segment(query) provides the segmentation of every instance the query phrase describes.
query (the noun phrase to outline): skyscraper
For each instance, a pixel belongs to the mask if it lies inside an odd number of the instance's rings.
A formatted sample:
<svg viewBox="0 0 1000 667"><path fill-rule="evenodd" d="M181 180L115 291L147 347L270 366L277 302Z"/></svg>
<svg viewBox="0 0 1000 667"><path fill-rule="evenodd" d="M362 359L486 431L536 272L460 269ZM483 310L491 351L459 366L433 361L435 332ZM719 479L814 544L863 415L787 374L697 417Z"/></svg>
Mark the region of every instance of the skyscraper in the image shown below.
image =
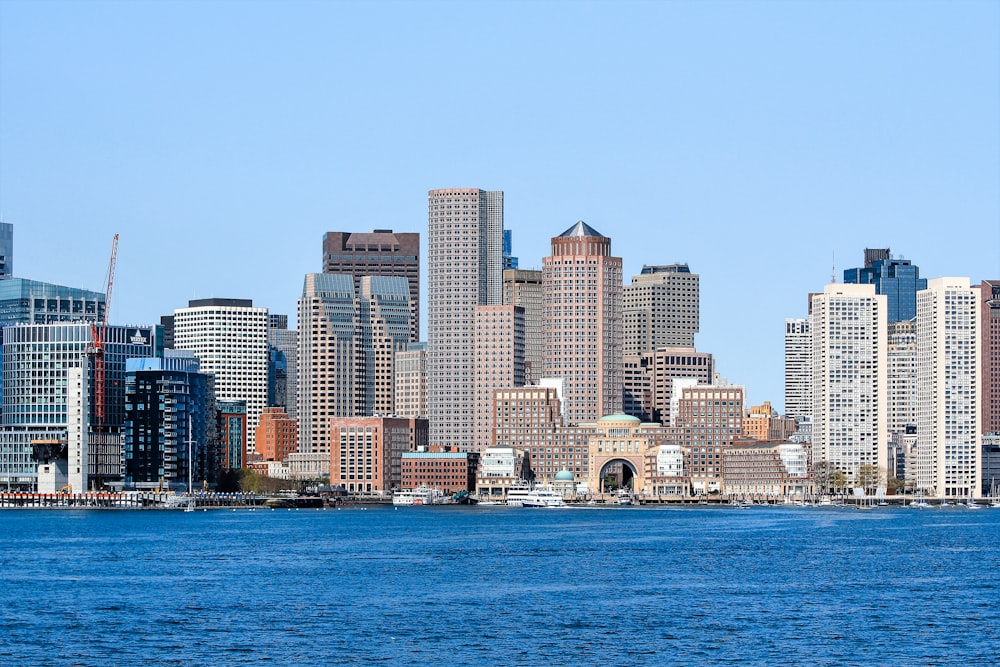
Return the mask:
<svg viewBox="0 0 1000 667"><path fill-rule="evenodd" d="M865 267L844 270L844 282L848 284L873 284L876 288L876 293L887 296L887 322L912 320L916 314L916 293L927 287L927 280L919 278L919 267L912 264L910 260L899 258L891 258L890 249L865 249Z"/></svg>
<svg viewBox="0 0 1000 667"><path fill-rule="evenodd" d="M474 189L441 189L428 192L428 405L431 445L454 445L461 451L475 451L475 307L482 305L500 305L502 301L502 268L503 192Z"/></svg>
<svg viewBox="0 0 1000 667"><path fill-rule="evenodd" d="M1000 434L1000 280L983 280L980 286L981 320L980 328L981 344L982 421L981 434Z"/></svg>
<svg viewBox="0 0 1000 667"><path fill-rule="evenodd" d="M640 275L633 276L631 285L625 285L623 289L624 356L637 356L660 347L694 347L694 336L699 330L700 309L699 302L700 276L691 272L687 264L673 264L656 266L643 266Z"/></svg>
<svg viewBox="0 0 1000 667"><path fill-rule="evenodd" d="M420 261L420 235L416 233L397 233L390 229L377 229L372 232L327 232L323 238L323 272L352 275L355 280L354 290L358 293L362 276L401 276L407 279L411 306L413 310L411 341L419 341Z"/></svg>
<svg viewBox="0 0 1000 667"><path fill-rule="evenodd" d="M478 306L475 313L476 343L475 372L476 405L475 409L476 451L481 452L491 445L494 436L493 401L494 390L524 386L524 310L518 306L501 305L497 306Z"/></svg>
<svg viewBox="0 0 1000 667"><path fill-rule="evenodd" d="M298 357L300 377L298 406L300 426L297 460L304 465L307 459L322 468L311 471L311 475L329 475L330 418L366 417L391 414L394 409L394 364L396 352L406 349L412 327L412 312L407 281L403 276L363 276L358 280L359 292L355 292L355 278L347 274L324 274L307 274L298 307L300 330Z"/></svg>
<svg viewBox="0 0 1000 667"><path fill-rule="evenodd" d="M785 414L798 420L809 418L812 412L812 338L808 318L786 318L785 325L784 350L785 354Z"/></svg>
<svg viewBox="0 0 1000 667"><path fill-rule="evenodd" d="M542 272L538 270L505 270L503 274L503 304L518 306L524 309L524 346L525 384L532 384L540 379L543 367L544 343L542 332L543 305L542 294Z"/></svg>
<svg viewBox="0 0 1000 667"><path fill-rule="evenodd" d="M13 240L13 225L10 223L4 223L0 222L0 280L6 279L13 276L13 253L14 249Z"/></svg>
<svg viewBox="0 0 1000 667"><path fill-rule="evenodd" d="M887 388L887 345L886 296L876 294L874 285L832 284L825 287L824 292L813 296L809 325L812 335L813 463L824 461L843 472L851 482L857 482L862 465L884 470L888 467L886 410Z"/></svg>
<svg viewBox="0 0 1000 667"><path fill-rule="evenodd" d="M211 479L209 444L215 440L215 417L214 380L210 374L200 372L198 359L190 352L170 351L162 358L143 358L127 360L125 385L126 411L123 464L125 488L151 490L163 487L186 491L189 478L193 486L202 487L202 480Z"/></svg>
<svg viewBox="0 0 1000 667"><path fill-rule="evenodd" d="M611 255L611 240L581 221L551 240L552 255L543 259L543 316L545 341L544 376L564 378L566 382L565 398L569 425L594 422L603 416L621 412L623 405L622 305L622 259Z"/></svg>
<svg viewBox="0 0 1000 667"><path fill-rule="evenodd" d="M928 281L928 287L917 295L916 343L917 349L917 434L915 475L907 474L916 480L917 487L937 497L960 499L981 497L980 386L980 290L971 286L968 278L943 277Z"/></svg>
<svg viewBox="0 0 1000 667"><path fill-rule="evenodd" d="M176 349L193 351L200 361L201 371L214 375L217 401L246 401L248 449L254 450L254 437L260 414L267 405L269 354L267 340L268 313L266 308L253 307L252 300L216 298L189 301L188 307L174 310L174 343Z"/></svg>
<svg viewBox="0 0 1000 667"><path fill-rule="evenodd" d="M23 324L4 327L3 332L3 426L0 430L0 485L32 490L36 477L36 468L30 457L32 439L69 439L69 449L84 453L79 460L88 470L70 471L72 477L79 474L74 493L88 490L87 476L102 483L121 479L121 428L125 420L125 369L127 359L156 356L157 348L155 328L109 326L104 341L107 412L100 432L92 428L93 360L87 353L92 344L91 324L87 322L59 322L50 324ZM78 441L74 443L68 431L71 427Z"/></svg>

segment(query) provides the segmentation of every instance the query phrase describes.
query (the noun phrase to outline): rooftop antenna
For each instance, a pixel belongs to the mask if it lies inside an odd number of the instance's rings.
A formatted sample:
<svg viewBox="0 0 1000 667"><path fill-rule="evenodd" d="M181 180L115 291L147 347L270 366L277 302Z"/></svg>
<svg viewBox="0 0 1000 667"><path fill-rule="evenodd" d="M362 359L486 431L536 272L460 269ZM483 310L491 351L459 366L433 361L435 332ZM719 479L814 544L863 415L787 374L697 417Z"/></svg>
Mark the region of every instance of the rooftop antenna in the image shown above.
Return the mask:
<svg viewBox="0 0 1000 667"><path fill-rule="evenodd" d="M832 251L832 256L831 279L831 284L836 284L837 280L836 280L835 257L835 251Z"/></svg>

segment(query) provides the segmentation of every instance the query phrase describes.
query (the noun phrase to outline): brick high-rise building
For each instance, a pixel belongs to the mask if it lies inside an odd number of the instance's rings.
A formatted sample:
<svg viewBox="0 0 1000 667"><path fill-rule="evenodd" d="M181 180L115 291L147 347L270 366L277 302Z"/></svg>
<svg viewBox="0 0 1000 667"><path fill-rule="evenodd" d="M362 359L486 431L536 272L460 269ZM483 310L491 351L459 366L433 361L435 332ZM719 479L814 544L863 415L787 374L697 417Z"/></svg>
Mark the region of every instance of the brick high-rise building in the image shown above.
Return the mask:
<svg viewBox="0 0 1000 667"><path fill-rule="evenodd" d="M980 327L981 345L982 423L981 434L1000 434L1000 280L984 280L980 286L981 320Z"/></svg>
<svg viewBox="0 0 1000 667"><path fill-rule="evenodd" d="M611 255L611 240L581 221L551 240L552 254L543 259L544 336L545 340L544 377L565 378L568 421L570 425L593 422L605 415L620 413L623 407L622 302L622 259Z"/></svg>
<svg viewBox="0 0 1000 667"><path fill-rule="evenodd" d="M493 407L494 391L498 389L525 386L524 335L524 309L518 306L502 305L498 306L477 306L475 313L476 340L475 377L476 405L475 409L476 451L480 452L492 444L494 420Z"/></svg>
<svg viewBox="0 0 1000 667"><path fill-rule="evenodd" d="M502 305L502 270L503 192L474 189L443 189L428 191L428 406L431 445L457 447L459 451L473 451L475 447L475 310L478 305Z"/></svg>
<svg viewBox="0 0 1000 667"><path fill-rule="evenodd" d="M298 423L288 415L282 407L269 407L262 412L255 437L257 452L264 461L283 461L288 455L297 451L298 445Z"/></svg>
<svg viewBox="0 0 1000 667"><path fill-rule="evenodd" d="M357 417L353 418L335 418L330 421L330 484L336 486L342 486L349 492L388 496L394 488L399 490L402 478L401 460L404 453L414 451L427 445L427 420L383 417Z"/></svg>
<svg viewBox="0 0 1000 667"><path fill-rule="evenodd" d="M323 237L323 273L350 274L355 280L354 288L357 293L361 287L361 276L400 276L407 279L413 315L410 341L419 341L420 261L420 235L416 233L397 233L390 229L377 229L372 232L327 232Z"/></svg>

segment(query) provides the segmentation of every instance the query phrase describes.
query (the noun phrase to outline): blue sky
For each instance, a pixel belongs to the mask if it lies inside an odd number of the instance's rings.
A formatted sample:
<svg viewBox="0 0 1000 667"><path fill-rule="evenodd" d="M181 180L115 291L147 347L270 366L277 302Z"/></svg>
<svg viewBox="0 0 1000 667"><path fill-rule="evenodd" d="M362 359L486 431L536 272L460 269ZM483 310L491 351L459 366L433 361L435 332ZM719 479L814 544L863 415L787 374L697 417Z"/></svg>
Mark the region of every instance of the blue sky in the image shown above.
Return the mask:
<svg viewBox="0 0 1000 667"><path fill-rule="evenodd" d="M686 262L701 276L701 328L696 347L714 354L723 376L747 387L749 401L783 405L783 320L806 314L806 295L829 282L834 256L838 272L861 263L864 247L887 247L919 264L923 277L1000 278L1000 2L959 2L394 2L0 2L0 217L15 225L15 274L24 277L101 290L114 233L121 235L111 318L114 323L152 323L196 297L244 298L293 317L304 274L321 270L322 233L386 228L426 233L426 190L451 186L505 190L505 218L523 267L540 267L551 238L581 219L612 239L614 253L624 258L626 282L646 264Z"/></svg>

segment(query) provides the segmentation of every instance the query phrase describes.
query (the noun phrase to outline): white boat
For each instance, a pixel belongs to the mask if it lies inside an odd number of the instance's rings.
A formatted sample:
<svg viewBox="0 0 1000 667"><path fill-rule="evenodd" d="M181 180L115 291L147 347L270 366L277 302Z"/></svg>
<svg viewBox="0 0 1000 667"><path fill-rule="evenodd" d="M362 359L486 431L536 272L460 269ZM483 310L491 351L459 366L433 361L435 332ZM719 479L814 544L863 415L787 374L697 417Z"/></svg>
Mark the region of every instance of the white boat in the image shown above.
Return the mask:
<svg viewBox="0 0 1000 667"><path fill-rule="evenodd" d="M510 488L507 497L507 505L511 507L567 507L566 503L561 496L554 491L550 485L542 485L527 489L525 485L518 485Z"/></svg>
<svg viewBox="0 0 1000 667"><path fill-rule="evenodd" d="M396 491L393 495L393 505L400 506L415 506L448 504L452 502L452 498L446 495L439 489L427 487L423 485L415 489Z"/></svg>
<svg viewBox="0 0 1000 667"><path fill-rule="evenodd" d="M621 489L616 495L616 501L618 505L626 506L636 504L635 499L633 495L630 491L626 489Z"/></svg>

